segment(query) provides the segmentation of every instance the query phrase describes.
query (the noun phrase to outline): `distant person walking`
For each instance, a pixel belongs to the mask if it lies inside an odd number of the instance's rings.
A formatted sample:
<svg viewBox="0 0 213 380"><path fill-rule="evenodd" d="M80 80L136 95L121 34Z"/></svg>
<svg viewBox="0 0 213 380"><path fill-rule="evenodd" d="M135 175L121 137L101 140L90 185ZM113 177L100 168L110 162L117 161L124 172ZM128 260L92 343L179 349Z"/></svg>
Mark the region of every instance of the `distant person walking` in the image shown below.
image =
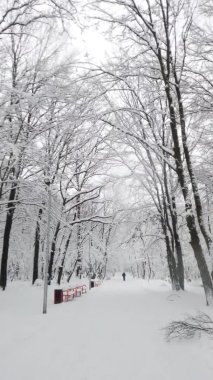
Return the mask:
<svg viewBox="0 0 213 380"><path fill-rule="evenodd" d="M126 279L126 273L124 272L122 273L123 281L127 280Z"/></svg>

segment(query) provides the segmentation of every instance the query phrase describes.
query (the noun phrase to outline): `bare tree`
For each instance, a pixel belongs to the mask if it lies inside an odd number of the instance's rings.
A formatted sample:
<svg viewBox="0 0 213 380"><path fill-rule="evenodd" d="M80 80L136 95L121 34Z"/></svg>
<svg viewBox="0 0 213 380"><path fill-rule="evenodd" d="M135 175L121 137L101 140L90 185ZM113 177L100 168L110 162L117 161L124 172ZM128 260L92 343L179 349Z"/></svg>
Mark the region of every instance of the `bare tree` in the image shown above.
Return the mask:
<svg viewBox="0 0 213 380"><path fill-rule="evenodd" d="M157 80L161 89L161 96L165 99L167 103L171 134L173 143L173 154L176 169L185 204L186 220L191 239L191 245L199 268L205 291L207 303L212 303L213 295L213 288L212 281L205 258L198 231L196 224L196 217L209 250L211 249L211 238L205 226L203 215L202 206L197 183L195 177L189 149L186 128L186 121L185 110L182 96L183 84L183 75L185 66L186 50L186 42L191 25L193 12L189 1L181 2L167 1L153 2L146 0L143 4L130 0L126 2L116 0L112 1L96 1L96 9L100 11L98 18L118 27L126 37L127 44L126 51L127 58L126 61L127 71L125 75L140 75L140 67L143 71L143 75L148 77L151 84ZM196 215L194 212L188 184L188 174L193 192L196 209ZM135 72L128 73L128 68L135 59ZM185 21L184 25L179 21L183 16ZM181 33L177 33L177 27L182 27ZM183 154L187 169L186 171L183 161ZM112 13L112 5L114 10Z"/></svg>

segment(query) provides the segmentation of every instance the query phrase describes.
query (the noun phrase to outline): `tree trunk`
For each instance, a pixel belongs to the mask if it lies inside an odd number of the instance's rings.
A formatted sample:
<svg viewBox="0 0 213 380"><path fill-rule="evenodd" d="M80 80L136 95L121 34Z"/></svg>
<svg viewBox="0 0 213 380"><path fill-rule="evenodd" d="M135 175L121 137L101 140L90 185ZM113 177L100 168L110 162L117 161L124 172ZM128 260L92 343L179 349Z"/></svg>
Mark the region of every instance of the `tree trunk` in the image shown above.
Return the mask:
<svg viewBox="0 0 213 380"><path fill-rule="evenodd" d="M58 221L53 238L51 246L50 258L49 262L48 273L49 284L52 279L53 265L55 254L56 247L56 243L59 231L60 231L60 226L61 222L59 221Z"/></svg>
<svg viewBox="0 0 213 380"><path fill-rule="evenodd" d="M185 203L186 219L187 225L191 238L191 245L196 259L200 274L203 284L207 302L207 304L213 304L213 286L211 278L205 258L200 242L199 236L196 227L195 218L190 197L188 186L186 182L184 170L182 162L181 152L179 143L179 139L177 129L177 125L175 116L175 112L172 98L170 92L170 84L167 80L165 88L169 105L170 119L170 125L173 139L174 149L174 154L176 162L177 173Z"/></svg>
<svg viewBox="0 0 213 380"><path fill-rule="evenodd" d="M184 289L184 271L183 258L182 249L179 237L177 226L177 219L176 206L175 197L172 197L172 207L171 214L173 230L175 245L176 252L177 258L177 269L180 287L183 291Z"/></svg>
<svg viewBox="0 0 213 380"><path fill-rule="evenodd" d="M175 196L171 196L171 190L168 185L167 165L165 161L164 161L163 165L164 181L164 185L167 202L171 219L172 227L172 236L175 248L177 260L177 273L179 281L180 288L184 291L184 269L183 260L182 249L179 237L178 230L178 225L176 207ZM164 129L163 132L163 145L166 145ZM167 156L166 152L164 152L164 156L166 157ZM166 204L163 206L166 207Z"/></svg>
<svg viewBox="0 0 213 380"><path fill-rule="evenodd" d="M186 129L185 120L185 115L183 106L181 93L177 76L176 72L174 70L174 74L176 85L176 92L178 101L180 120L181 129L182 137L182 143L187 166L191 182L192 188L195 204L197 216L198 221L200 229L206 243L209 253L212 258L212 272L213 270L213 244L212 239L205 226L203 214L203 210L201 201L198 187L193 168L190 154L187 141Z"/></svg>
<svg viewBox="0 0 213 380"><path fill-rule="evenodd" d="M36 226L35 238L34 247L34 254L33 269L33 273L32 284L36 283L35 282L38 278L38 269L39 257L40 239L40 223L43 210L44 209L40 208L38 214L38 218Z"/></svg>
<svg viewBox="0 0 213 380"><path fill-rule="evenodd" d="M62 256L61 266L60 264L58 272L58 277L57 281L58 285L60 285L63 272L65 260L66 259L66 255L70 241L72 234L72 228L70 232L70 233L66 242L66 243Z"/></svg>
<svg viewBox="0 0 213 380"><path fill-rule="evenodd" d="M170 118L170 127L172 135L174 147L174 157L176 161L176 168L185 204L187 226L191 237L191 244L197 263L199 269L205 292L207 304L213 304L213 286L212 281L205 258L200 242L199 236L196 227L194 215L188 187L185 176L182 160L179 138L177 128L177 124L172 93L170 73L171 69L171 49L169 36L168 25L165 24L166 40L166 69L165 67L157 35L154 31L154 36L156 43L158 59L164 83L165 87L165 91L168 103ZM182 118L181 115L180 104L183 104L178 101L179 107L180 119ZM182 143L184 143L183 138L183 125L181 125L182 135ZM183 144L184 154L186 154L185 146ZM179 121L183 124L183 119ZM167 5L169 8L169 3ZM167 20L168 24L169 20Z"/></svg>
<svg viewBox="0 0 213 380"><path fill-rule="evenodd" d="M103 270L104 270L102 279L104 279L106 275L107 266L108 258L108 248L110 240L112 229L112 225L110 225L110 226L107 233L105 244L104 261L104 266Z"/></svg>
<svg viewBox="0 0 213 380"><path fill-rule="evenodd" d="M186 218L191 238L191 242L190 243L193 249L198 266L201 276L202 281L206 296L207 305L211 304L212 306L213 304L213 288L211 276L209 272L207 264L202 249L200 242L200 241L196 227L194 215L191 215L189 212Z"/></svg>
<svg viewBox="0 0 213 380"><path fill-rule="evenodd" d="M81 238L82 230L80 222L77 226L77 263L75 264L78 264L76 268L76 276L80 278L81 278L82 268L82 242ZM81 205L79 204L77 207L77 217L79 221L81 217ZM77 203L80 203L80 196L79 194L77 198Z"/></svg>
<svg viewBox="0 0 213 380"><path fill-rule="evenodd" d="M165 232L165 240L167 252L167 259L170 276L171 281L173 290L180 290L179 279L178 280L177 268L175 258L173 253L172 250L170 242L169 237L166 231ZM164 228L165 230L165 225Z"/></svg>
<svg viewBox="0 0 213 380"><path fill-rule="evenodd" d="M8 210L6 215L6 219L4 232L3 241L3 246L1 264L0 286L3 290L5 290L7 283L7 266L8 260L9 246L11 230L13 221L13 217L15 209L15 203L14 203L16 195L17 187L17 183L13 183L10 192L8 205L7 206Z"/></svg>
<svg viewBox="0 0 213 380"><path fill-rule="evenodd" d="M78 259L76 259L75 262L73 269L71 270L69 276L68 274L67 282L69 282L73 274L78 263Z"/></svg>

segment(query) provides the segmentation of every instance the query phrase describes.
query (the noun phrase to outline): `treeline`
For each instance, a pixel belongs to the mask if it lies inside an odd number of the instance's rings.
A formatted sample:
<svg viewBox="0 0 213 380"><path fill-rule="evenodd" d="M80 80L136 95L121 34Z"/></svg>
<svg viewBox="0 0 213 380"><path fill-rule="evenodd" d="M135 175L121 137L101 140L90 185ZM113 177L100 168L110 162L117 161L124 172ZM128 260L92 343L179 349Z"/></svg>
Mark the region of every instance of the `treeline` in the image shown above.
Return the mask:
<svg viewBox="0 0 213 380"><path fill-rule="evenodd" d="M113 129L118 143L126 145L134 156L122 157L126 165L149 196L155 206L165 243L170 276L174 289L184 289L184 275L183 250L180 237L180 225L183 225L182 212L183 205L185 210L185 229L188 233L190 243L204 287L207 303L212 303L213 295L212 268L213 256L211 226L211 197L212 191L211 168L212 149L210 145L212 140L211 122L212 112L212 30L211 25L213 8L209 2L201 1L195 4L189 0L180 1L166 0L141 2L134 0L121 1L117 0L107 1L101 0L95 2L91 9L96 19L109 26L109 31L116 42L115 57L107 67L96 67L92 72L102 78L102 86L108 90L107 97L103 96L107 106L101 120Z"/></svg>
<svg viewBox="0 0 213 380"><path fill-rule="evenodd" d="M132 253L137 245L138 254L125 258L126 265L139 276L151 278L164 271L165 257L173 290L184 289L185 277L189 278L189 257L193 255L205 292L207 304L213 304L213 254L211 213L212 177L211 173L212 151L212 133L211 129L213 85L212 76L212 5L202 0L195 4L190 0L119 1L97 0L83 9L90 22L94 16L96 24L109 26L108 32L115 50L107 62L97 65L68 52L67 45L70 41L66 32L80 15L72 3L46 1L41 8L38 1L18 2L10 0L2 11L1 26L1 111L0 192L2 252L0 285L5 290L8 272L12 278L31 273L33 282L43 275L47 233L48 212L51 219L49 259L49 280L55 279L60 283L62 276L69 281L74 273L78 275L95 272L104 278L112 244L115 250L124 247ZM116 181L127 196L119 199L113 186ZM123 171L123 184L119 172L120 166ZM51 199L51 208L48 204L48 193Z"/></svg>
<svg viewBox="0 0 213 380"><path fill-rule="evenodd" d="M79 75L75 55L72 51L70 39L66 32L66 27L70 28L75 20L76 10L70 1L18 1L3 1L1 9L0 32L1 76L0 177L1 267L0 284L3 290L6 288L8 275L11 280L19 278L31 278L33 283L44 274L45 251L49 250L49 282L55 277L59 284L63 275L69 281L73 273L81 275L83 271L94 271L100 276L104 277L107 258L107 248L110 232L112 228L106 213L106 203L102 192L104 181L99 172L105 170L105 161L108 154L105 147L103 127L95 117L93 108L95 101L93 90ZM82 266L83 247L86 247L87 254L84 258L86 265ZM91 244L93 248L93 255L89 257ZM50 221L50 231L47 225L48 216ZM51 246L47 247L47 235Z"/></svg>

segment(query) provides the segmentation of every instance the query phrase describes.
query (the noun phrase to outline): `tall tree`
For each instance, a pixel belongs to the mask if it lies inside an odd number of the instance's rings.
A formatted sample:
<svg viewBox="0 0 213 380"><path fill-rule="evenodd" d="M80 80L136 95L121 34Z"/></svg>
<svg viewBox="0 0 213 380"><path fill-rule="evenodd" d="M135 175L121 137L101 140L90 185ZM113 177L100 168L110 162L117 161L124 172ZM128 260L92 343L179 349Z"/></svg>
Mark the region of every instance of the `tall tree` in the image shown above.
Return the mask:
<svg viewBox="0 0 213 380"><path fill-rule="evenodd" d="M148 0L141 4L133 0L129 0L126 2L115 0L109 3L104 1L97 1L96 4L100 12L100 19L115 25L122 30L124 34L132 42L126 44L127 64L127 69L132 66L131 59L136 58L134 67L136 72L144 70L143 75L148 77L153 84L157 79L161 85L161 92L167 103L171 134L173 143L173 152L176 169L185 204L186 220L191 239L191 245L195 256L202 280L205 292L207 303L213 303L213 286L211 277L209 272L196 223L196 217L209 250L210 251L211 239L205 227L203 217L202 206L197 183L194 173L188 143L186 128L186 120L182 95L183 87L183 74L185 66L186 50L186 43L192 20L192 9L189 1L179 2L175 2L171 0L165 1L161 0L152 2ZM194 197L196 209L196 215L194 212L187 179L189 175ZM183 163L182 151L187 167L187 171ZM176 31L181 28L181 33ZM112 5L115 7L112 13ZM183 25L182 21L183 17L185 21ZM132 71L129 75L133 75Z"/></svg>

